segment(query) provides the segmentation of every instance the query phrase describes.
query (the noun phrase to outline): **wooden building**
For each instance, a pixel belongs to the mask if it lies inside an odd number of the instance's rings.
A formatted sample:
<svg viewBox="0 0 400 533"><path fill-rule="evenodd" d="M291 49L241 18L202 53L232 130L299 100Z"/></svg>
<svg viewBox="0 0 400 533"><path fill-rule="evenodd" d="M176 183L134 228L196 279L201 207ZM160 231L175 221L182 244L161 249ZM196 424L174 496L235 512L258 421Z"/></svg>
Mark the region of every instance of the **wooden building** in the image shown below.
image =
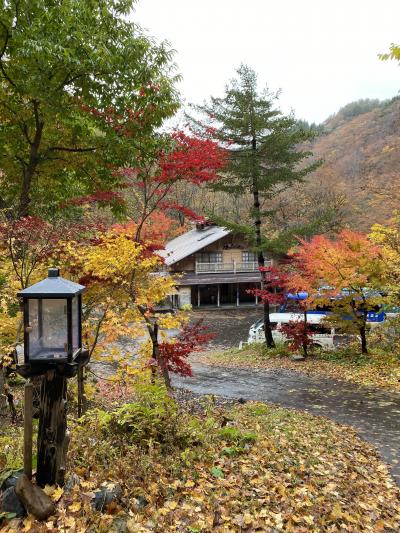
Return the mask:
<svg viewBox="0 0 400 533"><path fill-rule="evenodd" d="M197 224L195 228L167 243L165 250L160 251L170 272L180 274L178 292L175 298L175 305L179 307L190 304L194 307L211 306L219 307L224 306L258 305L257 297L248 294L247 290L261 286L256 254L250 250L248 245L244 239L234 235L228 229L214 225L204 224ZM271 264L273 259L269 259L265 264Z"/></svg>

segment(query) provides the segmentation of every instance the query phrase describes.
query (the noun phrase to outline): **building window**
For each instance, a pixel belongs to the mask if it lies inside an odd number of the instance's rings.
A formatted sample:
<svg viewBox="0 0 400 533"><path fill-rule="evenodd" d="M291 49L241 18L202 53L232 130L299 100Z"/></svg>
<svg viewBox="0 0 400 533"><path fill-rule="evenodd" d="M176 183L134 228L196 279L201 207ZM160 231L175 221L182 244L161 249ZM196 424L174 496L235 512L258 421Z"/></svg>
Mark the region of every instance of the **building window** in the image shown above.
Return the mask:
<svg viewBox="0 0 400 533"><path fill-rule="evenodd" d="M222 252L201 252L203 253L198 253L196 254L196 258L198 263L222 263Z"/></svg>
<svg viewBox="0 0 400 533"><path fill-rule="evenodd" d="M246 251L242 252L242 262L246 263L247 262L257 262L257 253L255 252Z"/></svg>

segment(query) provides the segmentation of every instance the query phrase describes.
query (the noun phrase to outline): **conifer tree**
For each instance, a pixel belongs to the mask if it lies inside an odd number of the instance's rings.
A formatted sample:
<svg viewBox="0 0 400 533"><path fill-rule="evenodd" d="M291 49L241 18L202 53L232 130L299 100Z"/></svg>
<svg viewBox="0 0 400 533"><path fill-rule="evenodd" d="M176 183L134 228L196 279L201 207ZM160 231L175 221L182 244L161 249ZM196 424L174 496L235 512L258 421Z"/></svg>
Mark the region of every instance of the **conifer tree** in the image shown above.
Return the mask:
<svg viewBox="0 0 400 533"><path fill-rule="evenodd" d="M256 72L243 64L237 71L237 78L232 80L226 87L224 96L219 98L212 97L209 103L193 108L202 117L192 119L195 129L202 129L205 134L218 140L229 150L230 160L230 168L213 187L233 195L252 194L253 203L249 218L250 224L231 224L231 220L223 222L231 228L250 237L257 253L261 276L261 287L263 290L265 282L263 274L265 263L265 252L271 249L273 240L263 233L263 224L272 213L268 200L291 185L300 181L318 166L318 162L304 162L312 153L298 149L300 143L313 137L314 133L309 128L305 130L300 127L293 115L285 116L274 106L279 94L272 94L268 89L258 90ZM264 323L266 342L269 347L274 346L269 318L269 301L264 301Z"/></svg>

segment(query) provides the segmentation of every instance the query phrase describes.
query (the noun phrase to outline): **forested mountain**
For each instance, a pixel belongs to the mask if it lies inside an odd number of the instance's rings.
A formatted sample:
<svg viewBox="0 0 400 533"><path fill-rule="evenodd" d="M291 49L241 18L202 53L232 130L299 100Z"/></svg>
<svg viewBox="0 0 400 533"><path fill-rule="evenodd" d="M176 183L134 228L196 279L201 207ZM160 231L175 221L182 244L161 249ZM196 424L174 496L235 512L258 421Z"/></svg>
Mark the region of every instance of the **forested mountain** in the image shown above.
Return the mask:
<svg viewBox="0 0 400 533"><path fill-rule="evenodd" d="M400 209L400 97L387 102L379 102L375 100L362 100L347 105L323 124L325 130L311 143L311 148L317 158L322 158L324 161L320 168L309 178L309 182L315 184L319 183L332 191L343 195L346 200L345 223L354 229L367 230L372 223L385 221L395 209Z"/></svg>

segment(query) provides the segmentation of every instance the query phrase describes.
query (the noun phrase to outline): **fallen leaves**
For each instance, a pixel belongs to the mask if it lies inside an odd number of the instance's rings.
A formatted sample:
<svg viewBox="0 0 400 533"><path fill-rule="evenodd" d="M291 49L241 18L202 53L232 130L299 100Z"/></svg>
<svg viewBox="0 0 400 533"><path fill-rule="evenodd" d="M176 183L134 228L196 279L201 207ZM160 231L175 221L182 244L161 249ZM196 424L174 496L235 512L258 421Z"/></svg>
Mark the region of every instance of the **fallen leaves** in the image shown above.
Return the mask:
<svg viewBox="0 0 400 533"><path fill-rule="evenodd" d="M382 464L373 448L358 438L353 430L333 423L323 418L263 404L250 403L233 408L208 408L195 418L181 420L197 428L198 443L184 449L170 448L166 454L155 442L145 451L112 434L100 436L92 425L73 429L69 462L75 473L78 469L84 475L69 493L57 487L46 487L46 492L58 500L57 515L43 525L30 519L9 522L18 531L63 531L67 532L94 531L103 532L123 530L134 533L149 532L213 532L220 533L264 531L280 531L299 533L313 531L345 531L354 532L398 531L400 527L400 491L390 479L386 466ZM90 503L93 492L101 486L113 487L115 483L121 485L123 494L118 504L107 506L104 513L95 512ZM221 422L228 421L221 433ZM234 453L226 453L227 449L234 449Z"/></svg>

